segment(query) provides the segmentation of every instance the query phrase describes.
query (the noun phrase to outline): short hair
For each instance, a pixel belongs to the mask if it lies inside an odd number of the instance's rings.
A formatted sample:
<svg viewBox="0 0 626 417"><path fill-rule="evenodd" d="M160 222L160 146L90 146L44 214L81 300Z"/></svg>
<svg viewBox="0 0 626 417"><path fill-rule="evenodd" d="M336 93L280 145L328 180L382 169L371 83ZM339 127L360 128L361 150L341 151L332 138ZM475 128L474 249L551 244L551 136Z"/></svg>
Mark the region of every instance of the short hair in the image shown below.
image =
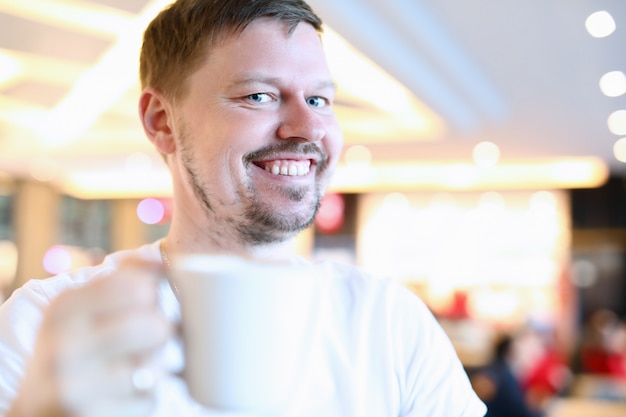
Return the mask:
<svg viewBox="0 0 626 417"><path fill-rule="evenodd" d="M144 32L143 43L140 56L140 77L142 89L151 86L158 90L167 97L175 99L184 96L186 92L187 78L199 68L210 52L210 48L228 36L242 32L254 19L265 17L272 18L287 23L291 34L300 22L310 23L318 33L322 34L322 21L312 10L308 4L301 0L178 0L166 8L152 21Z"/></svg>

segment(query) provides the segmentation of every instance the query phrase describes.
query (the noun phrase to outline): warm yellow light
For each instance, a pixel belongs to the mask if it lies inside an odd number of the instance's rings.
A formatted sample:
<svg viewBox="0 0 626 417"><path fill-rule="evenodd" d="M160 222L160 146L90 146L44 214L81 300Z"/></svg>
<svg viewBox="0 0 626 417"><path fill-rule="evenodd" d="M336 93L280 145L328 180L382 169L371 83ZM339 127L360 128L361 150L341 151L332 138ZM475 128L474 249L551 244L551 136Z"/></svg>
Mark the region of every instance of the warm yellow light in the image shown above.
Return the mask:
<svg viewBox="0 0 626 417"><path fill-rule="evenodd" d="M23 70L23 68L19 61L12 57L8 55L0 53L0 85L4 84L10 81L18 76Z"/></svg>
<svg viewBox="0 0 626 417"><path fill-rule="evenodd" d="M88 199L107 199L156 197L170 197L172 188L171 176L167 169L155 169L130 176L123 170L116 171L84 172L73 173L66 176L61 184L62 191L77 198Z"/></svg>
<svg viewBox="0 0 626 417"><path fill-rule="evenodd" d="M568 160L500 164L487 170L483 170L471 164L428 164L404 163L363 165L355 164L338 166L330 188L330 192L385 192L419 190L491 190L536 189L561 189L595 187L602 185L608 179L608 169L603 161L593 158L573 158ZM126 169L113 169L109 171L69 173L63 176L58 171L54 180L65 192L76 197L88 199L160 197L171 196L171 176L164 164L156 164L137 154L127 161ZM499 205L497 195L490 194L484 198L494 206Z"/></svg>
<svg viewBox="0 0 626 417"><path fill-rule="evenodd" d="M438 115L418 100L407 88L392 77L375 63L358 51L329 27L324 27L323 41L329 67L338 87L338 102L336 112L348 142L354 139L362 143L370 138L392 138L396 141L423 139L434 140L444 130L444 123ZM347 101L349 106L340 106Z"/></svg>
<svg viewBox="0 0 626 417"><path fill-rule="evenodd" d="M329 27L325 27L323 37L324 45L330 69L337 81L339 88L352 95L384 111L392 113L411 111L411 93L403 86L367 58L361 54Z"/></svg>
<svg viewBox="0 0 626 417"><path fill-rule="evenodd" d="M626 93L626 76L623 72L619 71L612 71L607 73L602 76L599 83L601 91L603 92L603 94L609 97L617 97L622 95Z"/></svg>
<svg viewBox="0 0 626 417"><path fill-rule="evenodd" d="M445 166L445 169L440 170L438 177L439 182L443 187L456 189L471 188L476 184L479 179L480 173L476 166L468 164L452 164Z"/></svg>
<svg viewBox="0 0 626 417"><path fill-rule="evenodd" d="M565 182L584 182L589 178L593 178L598 167L593 164L591 164L584 160L563 160L552 163L549 169L549 173L552 179Z"/></svg>
<svg viewBox="0 0 626 417"><path fill-rule="evenodd" d="M481 169L472 164L422 163L413 163L375 164L371 166L367 179L355 177L347 165L338 166L331 187L333 191L344 192L356 192L406 190L474 190L489 189L493 190L514 189L551 189L597 187L604 183L608 177L608 167L602 159L589 157L563 158L555 160L545 160L500 164L487 170Z"/></svg>
<svg viewBox="0 0 626 417"><path fill-rule="evenodd" d="M142 38L143 31L147 24L167 5L173 0L158 0L151 3L150 7L136 18L129 21L119 35L113 47L103 55L97 64L83 74L75 84L70 92L47 116L45 121L40 124L38 132L45 146L53 148L67 145L75 140L95 123L99 116L108 109L124 95L127 91L137 83L138 59Z"/></svg>
<svg viewBox="0 0 626 417"><path fill-rule="evenodd" d="M94 2L81 2L77 4L76 0L30 0L26 1L0 0L0 11L22 17L31 20L36 20L49 25L57 25L69 29L74 29L100 36L112 37L121 31L130 20L131 14L116 8L100 5Z"/></svg>
<svg viewBox="0 0 626 417"><path fill-rule="evenodd" d="M43 119L46 113L46 108L39 106L32 106L19 100L0 95L0 121L12 126L27 129L32 129L34 121ZM10 133L7 137L11 137ZM20 145L24 145L22 142Z"/></svg>
<svg viewBox="0 0 626 417"><path fill-rule="evenodd" d="M598 11L593 13L587 18L585 22L585 26L590 35L596 38L601 38L606 37L612 34L616 30L616 25L614 20L610 13L606 11Z"/></svg>

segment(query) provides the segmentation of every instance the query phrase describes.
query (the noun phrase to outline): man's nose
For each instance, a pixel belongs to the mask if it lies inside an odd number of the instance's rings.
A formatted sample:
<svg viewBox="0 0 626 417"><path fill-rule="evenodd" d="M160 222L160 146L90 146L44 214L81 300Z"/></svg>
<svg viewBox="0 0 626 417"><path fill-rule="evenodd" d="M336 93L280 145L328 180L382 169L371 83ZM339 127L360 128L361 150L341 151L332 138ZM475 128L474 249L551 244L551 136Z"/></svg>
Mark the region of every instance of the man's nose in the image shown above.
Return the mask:
<svg viewBox="0 0 626 417"><path fill-rule="evenodd" d="M281 112L281 121L276 135L281 139L297 139L312 142L320 142L326 133L326 129L323 116L319 114L308 104L303 100L294 101L285 104Z"/></svg>

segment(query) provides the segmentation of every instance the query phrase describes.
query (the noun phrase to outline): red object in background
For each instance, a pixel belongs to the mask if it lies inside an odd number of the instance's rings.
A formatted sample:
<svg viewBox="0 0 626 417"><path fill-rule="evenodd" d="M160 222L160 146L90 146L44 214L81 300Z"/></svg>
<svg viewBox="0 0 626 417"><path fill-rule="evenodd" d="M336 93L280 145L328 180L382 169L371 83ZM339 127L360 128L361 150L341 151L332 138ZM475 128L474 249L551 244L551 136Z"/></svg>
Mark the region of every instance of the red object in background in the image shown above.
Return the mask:
<svg viewBox="0 0 626 417"><path fill-rule="evenodd" d="M330 193L323 196L320 208L315 219L315 226L320 233L327 234L337 233L343 225L345 218L345 203L343 195L334 193Z"/></svg>
<svg viewBox="0 0 626 417"><path fill-rule="evenodd" d="M455 291L452 302L450 306L444 312L440 313L441 316L450 319L454 319L459 320L469 318L469 314L467 306L468 302L468 293L461 291Z"/></svg>
<svg viewBox="0 0 626 417"><path fill-rule="evenodd" d="M626 380L626 356L618 352L612 352L600 347L584 347L581 352L581 364L584 371L591 373L621 378Z"/></svg>
<svg viewBox="0 0 626 417"><path fill-rule="evenodd" d="M523 377L521 383L525 391L533 391L538 395L545 397L551 397L562 391L565 387L570 376L570 371L565 357L555 350L548 348L544 354Z"/></svg>

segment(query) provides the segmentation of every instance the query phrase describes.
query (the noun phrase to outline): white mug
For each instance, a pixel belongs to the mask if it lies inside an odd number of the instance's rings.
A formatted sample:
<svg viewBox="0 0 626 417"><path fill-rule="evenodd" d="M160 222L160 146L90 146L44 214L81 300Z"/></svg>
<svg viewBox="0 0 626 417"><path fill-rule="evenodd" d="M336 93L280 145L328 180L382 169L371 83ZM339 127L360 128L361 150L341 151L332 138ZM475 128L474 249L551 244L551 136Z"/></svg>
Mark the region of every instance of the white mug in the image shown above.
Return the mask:
<svg viewBox="0 0 626 417"><path fill-rule="evenodd" d="M176 258L173 263L171 278L180 298L185 365L184 376L191 396L200 403L210 408L233 411L252 411L275 416L287 408L301 377L315 335L316 311L319 304L317 284L321 269L305 263L287 264L254 261L238 257L219 255L187 255Z"/></svg>

